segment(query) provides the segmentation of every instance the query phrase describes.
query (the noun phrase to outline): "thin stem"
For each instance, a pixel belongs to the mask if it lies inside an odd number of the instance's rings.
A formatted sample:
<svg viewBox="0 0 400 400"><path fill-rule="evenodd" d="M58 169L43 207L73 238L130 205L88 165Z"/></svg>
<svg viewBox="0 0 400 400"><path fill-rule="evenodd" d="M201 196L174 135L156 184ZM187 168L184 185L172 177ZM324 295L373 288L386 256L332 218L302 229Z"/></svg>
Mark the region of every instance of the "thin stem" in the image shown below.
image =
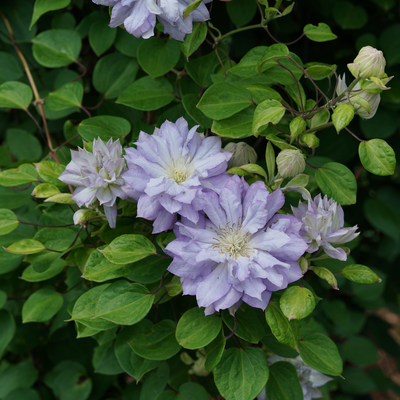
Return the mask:
<svg viewBox="0 0 400 400"><path fill-rule="evenodd" d="M225 77L227 76L226 71L221 58L219 55L218 51L218 47L215 47L215 52L217 56L223 71Z"/></svg>
<svg viewBox="0 0 400 400"><path fill-rule="evenodd" d="M304 31L303 34L299 37L293 41L288 43L285 43L281 42L274 37L269 30L267 26L265 26L265 29L268 34L275 42L286 45L287 46L295 43L305 36L305 35Z"/></svg>
<svg viewBox="0 0 400 400"><path fill-rule="evenodd" d="M83 283L83 280L80 281L67 290L65 292L61 293L63 295L69 292L75 288L82 283Z"/></svg>
<svg viewBox="0 0 400 400"><path fill-rule="evenodd" d="M261 22L259 23L263 23L264 21L264 13L260 4L258 0L255 0L259 11L261 16Z"/></svg>
<svg viewBox="0 0 400 400"><path fill-rule="evenodd" d="M223 337L227 340L233 336L236 330L237 326L237 321L236 312L234 315L234 325L233 329L229 335L225 337L225 336Z"/></svg>
<svg viewBox="0 0 400 400"><path fill-rule="evenodd" d="M7 187L7 189L9 189L15 191L23 191L29 188L30 186L31 188L32 183L33 182L29 183L26 187L22 188Z"/></svg>
<svg viewBox="0 0 400 400"><path fill-rule="evenodd" d="M55 152L62 148L63 147L67 144L80 136L80 134L77 134L75 135L60 145L55 149Z"/></svg>
<svg viewBox="0 0 400 400"><path fill-rule="evenodd" d="M290 69L284 66L278 61L277 62L278 66L279 65L286 70L290 72L290 73L294 79L298 90L301 107L301 110L304 111L304 107L303 103L302 94L300 88L299 83L294 74Z"/></svg>
<svg viewBox="0 0 400 400"><path fill-rule="evenodd" d="M162 258L172 258L169 256L167 256L156 253L155 255Z"/></svg>
<svg viewBox="0 0 400 400"><path fill-rule="evenodd" d="M329 127L333 126L333 124L332 122L328 122L328 123L312 128L307 130L301 133L310 133L318 131Z"/></svg>
<svg viewBox="0 0 400 400"><path fill-rule="evenodd" d="M214 37L216 43L218 43L222 41L228 37L234 34L251 29L262 28L264 27L264 23L259 23L261 24L258 24L242 27L232 31L228 32L228 33L217 38Z"/></svg>
<svg viewBox="0 0 400 400"><path fill-rule="evenodd" d="M162 276L161 279L159 287L154 291L149 294L152 294L153 295L157 293L161 288L163 284L163 281L165 276L168 271L167 269Z"/></svg>
<svg viewBox="0 0 400 400"><path fill-rule="evenodd" d="M60 251L44 247L44 249L51 252L62 253L64 252L62 251Z"/></svg>
<svg viewBox="0 0 400 400"><path fill-rule="evenodd" d="M360 80L361 78L358 77L348 86L346 90L337 97L329 102L331 107L333 106L344 98L347 94L348 93L352 92L351 91L357 84ZM336 94L337 85L336 83L335 92Z"/></svg>
<svg viewBox="0 0 400 400"><path fill-rule="evenodd" d="M79 76L71 80L71 82L73 82L82 78L86 75L87 71L86 67L77 60L73 61L83 69L83 73Z"/></svg>
<svg viewBox="0 0 400 400"><path fill-rule="evenodd" d="M361 139L357 136L351 131L346 127L345 126L346 131L347 131L354 137L359 141L362 142L367 142L367 140L365 140Z"/></svg>
<svg viewBox="0 0 400 400"><path fill-rule="evenodd" d="M78 231L73 241L68 248L70 248L74 245L78 238L80 233L83 228L82 226L81 226Z"/></svg>
<svg viewBox="0 0 400 400"><path fill-rule="evenodd" d="M31 225L39 227L50 228L60 228L72 226L75 224L70 224L58 226L54 226L42 225L34 223L22 222L24 221L19 220L19 223L27 225Z"/></svg>
<svg viewBox="0 0 400 400"><path fill-rule="evenodd" d="M88 116L90 119L92 117L90 113L85 107L81 106L80 109L84 111Z"/></svg>
<svg viewBox="0 0 400 400"><path fill-rule="evenodd" d="M318 170L319 168L320 167L316 167L310 164L306 161L305 162L306 164L312 168Z"/></svg>
<svg viewBox="0 0 400 400"><path fill-rule="evenodd" d="M93 110L99 108L103 103L105 99L105 95L104 93L100 101L97 105L91 107L87 106L84 107L89 110Z"/></svg>
<svg viewBox="0 0 400 400"><path fill-rule="evenodd" d="M93 241L92 240L88 230L88 228L86 224L85 229L87 236L88 239L92 245L92 246L96 247Z"/></svg>
<svg viewBox="0 0 400 400"><path fill-rule="evenodd" d="M30 113L28 109L25 109L25 110L28 115L34 122L38 128L40 133L41 133L42 137L44 137L43 134L43 132L38 122L34 116Z"/></svg>
<svg viewBox="0 0 400 400"><path fill-rule="evenodd" d="M226 56L230 65L230 67L232 67L232 63L230 58L228 54L225 50L218 46L216 46L217 49L222 51Z"/></svg>

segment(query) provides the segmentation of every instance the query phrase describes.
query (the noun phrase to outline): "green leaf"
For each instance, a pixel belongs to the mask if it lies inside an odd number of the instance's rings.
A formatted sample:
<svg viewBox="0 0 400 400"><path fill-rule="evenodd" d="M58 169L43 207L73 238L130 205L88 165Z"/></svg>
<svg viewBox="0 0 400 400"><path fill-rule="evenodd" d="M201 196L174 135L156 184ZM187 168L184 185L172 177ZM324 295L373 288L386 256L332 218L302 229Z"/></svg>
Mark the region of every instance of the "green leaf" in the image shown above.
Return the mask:
<svg viewBox="0 0 400 400"><path fill-rule="evenodd" d="M316 170L315 175L318 185L324 194L338 202L339 204L344 205L355 204L356 200L357 186L356 180L353 174L347 167L342 164L330 162Z"/></svg>
<svg viewBox="0 0 400 400"><path fill-rule="evenodd" d="M14 243L5 249L8 252L15 254L33 254L38 253L44 250L45 248L42 243L36 240L30 239L23 239L19 241Z"/></svg>
<svg viewBox="0 0 400 400"><path fill-rule="evenodd" d="M269 376L269 370L267 360L264 354L258 348L246 347L245 349L231 348L224 353L220 362L215 368L214 373L214 377L215 383L221 395L225 398L232 400L253 400L260 392L266 384Z"/></svg>
<svg viewBox="0 0 400 400"><path fill-rule="evenodd" d="M251 94L247 89L234 86L225 82L221 82L211 86L204 94L200 100L197 106L206 116L215 120L220 120L225 119L248 107L252 104L251 99Z"/></svg>
<svg viewBox="0 0 400 400"><path fill-rule="evenodd" d="M136 60L119 53L112 53L101 58L96 64L93 71L93 85L98 92L104 94L106 99L111 99L118 96L135 80L139 67L138 63Z"/></svg>
<svg viewBox="0 0 400 400"><path fill-rule="evenodd" d="M148 256L156 253L156 248L149 239L142 235L130 234L122 235L113 240L105 249L99 250L111 263L122 265L132 263L140 260Z"/></svg>
<svg viewBox="0 0 400 400"><path fill-rule="evenodd" d="M83 120L78 126L78 132L86 141L91 142L95 139L99 138L106 142L111 138L114 140L125 137L130 132L131 128L131 124L125 119L120 117L112 116L106 116L102 115Z"/></svg>
<svg viewBox="0 0 400 400"><path fill-rule="evenodd" d="M229 118L223 120L217 121L213 121L211 130L220 136L225 137L231 138L240 139L252 136L252 130L255 107L251 106L243 110Z"/></svg>
<svg viewBox="0 0 400 400"><path fill-rule="evenodd" d="M29 265L23 272L21 278L22 279L28 282L39 282L47 280L57 275L65 269L66 263L64 259L58 259L52 262L50 266L46 271L42 272L36 272L32 265Z"/></svg>
<svg viewBox="0 0 400 400"><path fill-rule="evenodd" d="M323 23L319 23L317 27L311 24L309 24L305 26L303 31L307 37L311 40L318 42L323 42L333 40L337 38L338 37L334 34L333 34L330 28L327 24Z"/></svg>
<svg viewBox="0 0 400 400"><path fill-rule="evenodd" d="M18 227L19 223L17 216L10 210L6 209L0 209L0 235L4 235L9 233L16 229Z"/></svg>
<svg viewBox="0 0 400 400"><path fill-rule="evenodd" d="M59 164L53 161L42 161L39 163L34 163L37 172L40 178L46 182L61 187L66 185L58 179L58 178L65 169L65 165Z"/></svg>
<svg viewBox="0 0 400 400"><path fill-rule="evenodd" d="M215 315L204 316L204 309L196 307L186 311L180 319L177 326L176 333L176 339L181 346L188 349L196 349L204 347L213 341L221 330L222 324L222 320Z"/></svg>
<svg viewBox="0 0 400 400"><path fill-rule="evenodd" d="M286 45L282 44L275 44L266 48L264 54L259 60L256 66L256 70L260 73L264 72L264 71L277 65L276 62L280 59L289 57L289 50Z"/></svg>
<svg viewBox="0 0 400 400"><path fill-rule="evenodd" d="M63 298L61 294L56 292L51 289L39 289L30 296L24 304L22 310L22 319L23 323L32 322L45 322L51 318L59 311L62 306L63 302Z"/></svg>
<svg viewBox="0 0 400 400"><path fill-rule="evenodd" d="M262 340L262 343L273 353L278 355L279 356L287 358L294 358L298 356L298 352L295 350L291 348L280 343L275 337L272 333L270 329L269 328L267 333Z"/></svg>
<svg viewBox="0 0 400 400"><path fill-rule="evenodd" d="M187 60L188 60L190 56L196 51L206 38L207 32L207 25L204 23L195 22L193 24L192 33L186 35L183 42L179 43L180 48L183 54L185 55Z"/></svg>
<svg viewBox="0 0 400 400"><path fill-rule="evenodd" d="M170 320L166 319L152 326L150 331L135 336L129 344L135 352L135 353L144 358L150 360L165 360L170 358L177 354L181 348L175 338L175 323Z"/></svg>
<svg viewBox="0 0 400 400"><path fill-rule="evenodd" d="M298 174L298 175L291 179L284 187L289 187L294 186L301 187L305 187L308 185L309 179L309 175L303 174Z"/></svg>
<svg viewBox="0 0 400 400"><path fill-rule="evenodd" d="M151 37L141 43L138 49L137 56L138 61L143 70L153 78L159 77L165 74L175 67L175 66L179 60L180 54L180 50L178 42L174 40L170 40L164 41L157 37Z"/></svg>
<svg viewBox="0 0 400 400"><path fill-rule="evenodd" d="M275 174L275 169L276 161L275 152L272 145L271 141L268 141L266 148L265 159L266 162L269 179L269 183L271 183Z"/></svg>
<svg viewBox="0 0 400 400"><path fill-rule="evenodd" d="M75 202L76 201L72 200L72 194L70 193L59 193L44 200L44 202L52 202L60 204L75 204ZM96 215L95 212L94 215Z"/></svg>
<svg viewBox="0 0 400 400"><path fill-rule="evenodd" d="M129 345L130 340L139 334L149 332L153 324L148 320L145 319L130 327L124 327L118 334L115 343L115 354L121 366L125 372L132 376L138 381L142 378L144 374L156 368L160 365L161 361L148 360L136 354Z"/></svg>
<svg viewBox="0 0 400 400"><path fill-rule="evenodd" d="M298 342L300 338L301 332L301 324L297 321L294 320L290 321L283 314L277 301L270 301L265 311L266 320L273 334L279 342L283 344L296 350L298 349Z"/></svg>
<svg viewBox="0 0 400 400"><path fill-rule="evenodd" d="M338 286L337 281L335 277L331 271L326 268L322 267L317 267L311 266L307 268L311 270L319 277L319 278L324 279L327 283L331 285L333 289L338 290Z"/></svg>
<svg viewBox="0 0 400 400"><path fill-rule="evenodd" d="M202 87L206 87L211 85L212 81L210 75L213 74L214 70L219 63L218 59L214 51L208 54L185 62L185 68L190 76L196 83Z"/></svg>
<svg viewBox="0 0 400 400"><path fill-rule="evenodd" d="M34 9L30 26L29 30L30 29L42 15L50 11L61 9L66 7L70 4L71 0L36 0L34 7Z"/></svg>
<svg viewBox="0 0 400 400"><path fill-rule="evenodd" d="M343 29L360 29L367 23L368 19L368 14L365 9L361 6L356 5L349 1L337 1L333 6L331 12L335 20L340 26Z"/></svg>
<svg viewBox="0 0 400 400"><path fill-rule="evenodd" d="M179 295L181 292L182 294L182 284L180 281L180 277L176 276L173 276L171 281L167 284L166 283L165 287L169 296L173 297Z"/></svg>
<svg viewBox="0 0 400 400"><path fill-rule="evenodd" d="M246 341L256 344L263 338L265 334L264 321L262 321L263 317L263 313L258 310L252 308L247 306L241 306L236 312L236 326L235 335L236 335ZM222 313L223 320L229 329L234 330L234 319L226 309Z"/></svg>
<svg viewBox="0 0 400 400"><path fill-rule="evenodd" d="M141 38L137 38L129 33L124 29L118 29L117 36L114 45L118 51L124 55L131 57L137 57L137 50L139 46L145 39Z"/></svg>
<svg viewBox="0 0 400 400"><path fill-rule="evenodd" d="M256 2L245 2L238 0L233 0L233 1L226 3L227 11L230 18L237 28L244 26L250 22L253 18L257 10L257 6Z"/></svg>
<svg viewBox="0 0 400 400"><path fill-rule="evenodd" d="M0 79L0 84L8 81L16 81L23 77L23 72L19 62L17 60L11 53L0 51L0 65L2 65L2 73Z"/></svg>
<svg viewBox="0 0 400 400"><path fill-rule="evenodd" d="M359 146L359 152L360 160L365 169L372 173L376 175L383 176L393 175L395 170L396 164L396 159L394 150L384 140L380 139L373 139L366 142L361 142Z"/></svg>
<svg viewBox="0 0 400 400"><path fill-rule="evenodd" d="M270 366L270 377L266 386L266 394L269 399L290 400L303 400L303 393L295 367L290 363L281 361L275 363Z"/></svg>
<svg viewBox="0 0 400 400"><path fill-rule="evenodd" d="M311 78L315 81L320 80L322 80L333 75L334 71L335 69L336 71L336 65L329 66L327 65L313 65L307 68L306 67L306 71Z"/></svg>
<svg viewBox="0 0 400 400"><path fill-rule="evenodd" d="M315 307L315 300L313 295L311 291L304 287L296 286L292 286L292 287L285 289L280 299L280 306L283 313L289 320L294 319L300 320L305 318L312 313Z"/></svg>
<svg viewBox="0 0 400 400"><path fill-rule="evenodd" d="M368 284L379 283L383 280L374 272L369 268L363 265L357 264L352 264L345 267L342 272L343 276L349 280L355 282L363 284Z"/></svg>
<svg viewBox="0 0 400 400"><path fill-rule="evenodd" d="M83 272L82 278L93 281L98 282L102 282L122 277L128 275L135 266L132 264L120 265L112 263L106 259L102 253L100 253L99 249L96 249L89 257L85 265Z"/></svg>
<svg viewBox="0 0 400 400"><path fill-rule="evenodd" d="M42 32L32 40L33 44L32 51L33 49L33 56L40 65L50 68L57 68L66 66L77 60L81 49L81 39L79 33L73 30L63 29L53 29Z"/></svg>
<svg viewBox="0 0 400 400"><path fill-rule="evenodd" d="M89 32L89 41L90 45L97 56L99 57L110 48L113 44L116 38L117 33L117 29L108 27L108 21L100 20L96 20L91 26Z"/></svg>
<svg viewBox="0 0 400 400"><path fill-rule="evenodd" d="M147 111L156 110L168 104L174 100L173 87L166 79L162 77L154 79L149 76L144 77L139 79L126 88L126 90L117 98L116 103L128 106L138 110Z"/></svg>
<svg viewBox="0 0 400 400"><path fill-rule="evenodd" d="M34 384L38 377L38 371L35 369L30 360L28 361L24 361L14 364L9 365L8 368L3 369L0 373L0 398L5 399L10 394L18 389L28 388Z"/></svg>
<svg viewBox="0 0 400 400"><path fill-rule="evenodd" d="M249 90L252 96L253 101L258 105L259 104L266 100L270 99L280 101L282 100L282 98L278 92L271 88L267 86L262 86L258 84L250 84L243 86L248 90Z"/></svg>
<svg viewBox="0 0 400 400"><path fill-rule="evenodd" d="M252 174L257 174L264 177L266 180L268 179L266 171L263 168L256 164L248 164L238 167L241 169Z"/></svg>
<svg viewBox="0 0 400 400"><path fill-rule="evenodd" d="M0 185L7 187L13 187L32 182L35 182L37 179L37 174L35 168L30 164L21 164L18 168L12 169L8 169L0 172Z"/></svg>
<svg viewBox="0 0 400 400"><path fill-rule="evenodd" d="M196 107L199 101L199 97L195 94L190 93L185 95L184 95L182 99L182 103L187 113L198 123L204 128L211 128L213 121L209 118L204 115L202 111L201 111Z"/></svg>
<svg viewBox="0 0 400 400"><path fill-rule="evenodd" d="M0 343L0 359L2 356L9 343L10 343L14 336L16 331L16 327L13 315L7 310L3 309L0 312L0 324L1 328Z"/></svg>
<svg viewBox="0 0 400 400"><path fill-rule="evenodd" d="M303 338L299 343L299 349L300 355L305 363L311 367L324 374L333 375L340 375L342 372L342 361L335 343L325 335L320 333L313 333Z"/></svg>
<svg viewBox="0 0 400 400"><path fill-rule="evenodd" d="M112 322L121 325L132 325L140 321L147 315L150 310L154 300L154 295L150 294L147 288L142 285L134 283L132 284L125 280L121 280L110 284L101 294L97 303L95 312L95 316Z"/></svg>
<svg viewBox="0 0 400 400"><path fill-rule="evenodd" d="M53 92L51 92L45 102L46 106L51 110L57 111L72 107L81 107L83 96L83 87L81 83L77 81L73 82L69 82L65 84L59 89Z"/></svg>
<svg viewBox="0 0 400 400"><path fill-rule="evenodd" d="M328 122L330 118L330 114L328 110L326 109L324 109L318 112L312 117L311 122L310 128L314 128L322 125L327 123Z"/></svg>
<svg viewBox="0 0 400 400"><path fill-rule="evenodd" d="M113 342L111 340L101 344L95 348L93 353L92 362L94 369L94 373L99 373L105 375L117 375L123 373L124 371L121 367L115 355Z"/></svg>
<svg viewBox="0 0 400 400"><path fill-rule="evenodd" d="M258 105L255 111L254 116L252 128L252 132L256 137L261 132L261 128L266 128L270 122L274 125L276 125L279 123L285 113L285 108L276 100L266 100Z"/></svg>
<svg viewBox="0 0 400 400"><path fill-rule="evenodd" d="M144 284L153 283L159 281L162 277L170 263L172 259L162 258L155 256L150 256L146 258L141 260L134 263L134 267L127 277L128 279Z"/></svg>
<svg viewBox="0 0 400 400"><path fill-rule="evenodd" d="M140 392L140 398L139 393L135 394L131 399L145 400L154 399L158 399L158 395L163 391L166 386L170 376L170 370L168 364L164 362L154 371L149 374L144 378L144 382L142 388Z"/></svg>
<svg viewBox="0 0 400 400"><path fill-rule="evenodd" d="M37 161L39 160L42 154L42 147L40 141L31 133L22 129L11 128L6 131L7 144L9 148L11 153L15 156L18 161L24 160ZM24 143L24 146L21 146L21 143Z"/></svg>
<svg viewBox="0 0 400 400"><path fill-rule="evenodd" d="M53 250L62 251L66 251L74 240L77 232L73 229L67 228L61 228L54 227L50 228L46 228L40 229L32 238L42 243L47 248ZM77 238L77 243L79 243L81 239Z"/></svg>
<svg viewBox="0 0 400 400"><path fill-rule="evenodd" d="M202 1L203 0L195 0L189 4L183 11L183 19L185 19L194 11L198 8Z"/></svg>
<svg viewBox="0 0 400 400"><path fill-rule="evenodd" d="M353 106L349 104L339 104L335 109L332 115L332 121L335 128L337 132L338 133L350 123L354 117L355 112Z"/></svg>
<svg viewBox="0 0 400 400"><path fill-rule="evenodd" d="M0 107L12 108L23 109L23 110L27 109L33 98L33 94L32 90L29 86L25 84L20 82L9 81L0 85Z"/></svg>
<svg viewBox="0 0 400 400"><path fill-rule="evenodd" d="M207 371L212 371L215 367L220 361L225 348L226 340L222 329L217 336L206 348L206 356L205 367Z"/></svg>
<svg viewBox="0 0 400 400"><path fill-rule="evenodd" d="M110 283L97 286L89 290L80 296L75 303L71 315L71 319L79 322L91 328L101 330L107 330L112 328L116 326L112 322L101 319L94 319L96 307L99 300L100 296L111 284Z"/></svg>

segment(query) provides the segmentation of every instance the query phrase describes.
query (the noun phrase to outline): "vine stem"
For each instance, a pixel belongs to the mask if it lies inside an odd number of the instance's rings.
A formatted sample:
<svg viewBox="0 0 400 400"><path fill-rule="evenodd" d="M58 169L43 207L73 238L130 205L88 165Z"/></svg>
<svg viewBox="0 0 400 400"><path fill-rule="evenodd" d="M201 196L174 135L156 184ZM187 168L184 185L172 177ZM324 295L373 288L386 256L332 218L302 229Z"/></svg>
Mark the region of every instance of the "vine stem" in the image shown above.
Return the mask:
<svg viewBox="0 0 400 400"><path fill-rule="evenodd" d="M40 111L43 122L44 127L47 140L47 143L53 158L57 163L61 163L55 154L54 149L52 144L49 130L43 107L43 100L41 99L27 62L23 54L16 43L14 34L11 26L5 14L0 10L0 15L5 23L6 27L11 39L11 42L21 61L23 65L24 69L26 73L35 97L35 103L38 107Z"/></svg>
<svg viewBox="0 0 400 400"><path fill-rule="evenodd" d="M214 38L216 43L217 44L225 39L230 36L237 33L251 29L264 28L264 23L262 22L263 23L248 26L242 27L231 31L217 38Z"/></svg>

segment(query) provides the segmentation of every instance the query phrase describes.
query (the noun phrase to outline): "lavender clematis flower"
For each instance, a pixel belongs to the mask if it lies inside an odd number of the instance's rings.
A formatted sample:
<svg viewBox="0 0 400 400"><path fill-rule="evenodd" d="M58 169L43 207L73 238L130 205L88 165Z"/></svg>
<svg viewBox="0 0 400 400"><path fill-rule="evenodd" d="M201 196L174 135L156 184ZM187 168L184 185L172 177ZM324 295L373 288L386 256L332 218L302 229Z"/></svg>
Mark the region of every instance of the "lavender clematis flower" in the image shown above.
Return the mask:
<svg viewBox="0 0 400 400"><path fill-rule="evenodd" d="M128 171L122 176L125 180L136 192L136 199L138 199L138 217L154 221L153 233L158 233L172 228L177 219L178 213L194 223L199 221L199 212L204 207L199 195L205 189L217 190L230 178L225 173L231 153L227 152L221 152L221 139L217 137L204 138L203 134L196 132L198 125L189 130L187 122L183 117L174 122L166 121L151 135L141 131L136 148L126 148L126 158L128 165Z"/></svg>
<svg viewBox="0 0 400 400"><path fill-rule="evenodd" d="M244 302L254 307L265 309L271 297L271 292L285 288L288 284L301 278L302 272L297 261L308 247L305 241L298 234L302 224L295 216L275 214L284 204L284 197L280 189L269 194L263 182L255 182L250 186L237 176L232 176L219 193L207 192L202 195L205 201L204 211L209 219L202 216L196 225L184 219L176 224L177 239L168 244L165 251L174 258L168 270L181 278L184 295L196 295L198 305L205 308L206 315L232 307L236 309Z"/></svg>
<svg viewBox="0 0 400 400"><path fill-rule="evenodd" d="M268 358L268 364L271 365L277 362L281 362L282 361L291 363L295 367L303 393L303 400L310 400L314 398L319 398L323 397L322 392L317 388L332 380L333 379L312 368L305 364L301 357L299 356L295 358L285 358L275 355ZM268 400L264 388L263 391L257 396L257 400Z"/></svg>
<svg viewBox="0 0 400 400"><path fill-rule="evenodd" d="M134 191L127 185L121 175L127 169L125 161L122 157L122 147L118 139L114 143L111 138L106 144L99 138L93 141L93 153L81 148L77 151L71 150L72 161L67 165L65 171L58 177L61 181L67 184L78 186L74 192L72 198L78 206L84 205L88 207L97 199L104 208L104 211L111 228L115 228L117 212L116 198L127 199L134 195Z"/></svg>
<svg viewBox="0 0 400 400"><path fill-rule="evenodd" d="M322 247L326 254L333 258L345 261L347 258L346 252L342 249L333 247L332 244L341 244L349 242L358 236L359 232L354 232L358 229L357 225L350 228L343 228L344 222L344 215L342 207L336 203L333 199L328 200L326 194L323 199L320 194L314 198L314 202L310 199L307 204L300 202L298 207L292 207L293 214L304 223L303 224L300 234L309 245L307 252L312 253Z"/></svg>
<svg viewBox="0 0 400 400"><path fill-rule="evenodd" d="M114 28L122 24L124 24L126 30L136 37L142 37L146 39L154 35L154 28L156 24L156 16L163 25L165 33L168 33L175 39L183 42L185 35L192 32L192 24L194 21L199 22L203 22L208 20L210 16L207 8L203 3L185 19L183 19L183 10L190 4L191 0L93 0L94 3L113 7L110 24L110 27ZM213 0L204 0L205 4Z"/></svg>

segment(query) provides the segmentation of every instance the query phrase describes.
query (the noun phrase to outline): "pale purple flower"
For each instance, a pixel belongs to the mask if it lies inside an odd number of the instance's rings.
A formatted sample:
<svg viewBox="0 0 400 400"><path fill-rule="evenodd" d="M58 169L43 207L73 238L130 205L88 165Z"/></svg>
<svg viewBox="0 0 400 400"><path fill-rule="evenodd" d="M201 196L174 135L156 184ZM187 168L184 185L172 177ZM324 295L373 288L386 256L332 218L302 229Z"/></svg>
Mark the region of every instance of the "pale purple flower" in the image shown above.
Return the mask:
<svg viewBox="0 0 400 400"><path fill-rule="evenodd" d="M128 199L135 193L125 182L121 175L127 169L125 161L122 157L122 147L118 139L114 143L111 137L106 144L100 138L93 140L93 153L78 147L78 151L71 150L71 154L72 160L66 167L65 171L59 176L59 180L67 184L78 186L74 192L72 198L78 206L84 205L88 207L98 198L100 205L103 205L105 214L111 228L115 228L116 224L117 209L116 202L117 197L124 199Z"/></svg>
<svg viewBox="0 0 400 400"><path fill-rule="evenodd" d="M138 199L138 217L154 221L153 233L158 233L172 228L177 219L177 213L196 224L199 219L199 212L203 207L203 202L199 196L204 189L215 190L222 186L230 178L226 173L227 163L232 154L228 152L221 152L221 139L217 137L209 137L205 138L203 134L196 132L198 125L189 130L187 122L182 116L174 123L166 121L151 135L140 131L139 140L135 143L138 149L132 148L126 149L126 158L128 165L128 170L123 176L124 180L137 192L135 198Z"/></svg>
<svg viewBox="0 0 400 400"><path fill-rule="evenodd" d="M354 232L359 228L356 226L347 228L343 228L344 222L344 215L342 207L332 199L328 199L326 194L323 199L319 193L313 200L309 199L308 205L300 201L298 207L292 207L293 213L303 224L300 234L309 245L307 252L311 253L316 252L321 246L326 254L333 258L345 261L347 258L346 252L341 248L336 248L332 245L347 243L358 236L360 232Z"/></svg>
<svg viewBox="0 0 400 400"><path fill-rule="evenodd" d="M192 22L203 22L208 20L210 16L207 8L203 3L185 19L183 19L183 10L190 4L191 0L93 0L94 3L113 7L110 22L110 27L114 28L122 24L128 32L136 37L142 37L146 39L154 35L154 28L156 24L156 15L164 27L164 32L169 34L175 39L183 42L185 35L192 32ZM204 0L205 4L213 0Z"/></svg>
<svg viewBox="0 0 400 400"><path fill-rule="evenodd" d="M323 397L322 392L317 388L332 380L333 379L312 368L305 364L300 355L295 358L284 358L277 355L273 355L268 358L268 364L271 365L277 362L287 362L291 363L295 367L303 393L303 400L310 400L314 398L319 398ZM263 391L257 396L257 400L268 400L264 388Z"/></svg>
<svg viewBox="0 0 400 400"><path fill-rule="evenodd" d="M196 225L184 219L176 224L175 232L178 237L168 245L165 251L174 258L168 269L171 273L180 276L184 295L196 295L198 305L205 308L206 315L232 307L236 309L244 302L254 307L265 309L271 297L271 292L286 288L288 284L301 278L302 272L297 261L308 247L304 240L298 235L302 223L295 217L290 215L274 214L283 206L285 199L280 189L269 194L263 182L257 181L250 186L237 176L232 176L219 193L206 192L201 195L205 201L204 211L208 218L202 216Z"/></svg>

